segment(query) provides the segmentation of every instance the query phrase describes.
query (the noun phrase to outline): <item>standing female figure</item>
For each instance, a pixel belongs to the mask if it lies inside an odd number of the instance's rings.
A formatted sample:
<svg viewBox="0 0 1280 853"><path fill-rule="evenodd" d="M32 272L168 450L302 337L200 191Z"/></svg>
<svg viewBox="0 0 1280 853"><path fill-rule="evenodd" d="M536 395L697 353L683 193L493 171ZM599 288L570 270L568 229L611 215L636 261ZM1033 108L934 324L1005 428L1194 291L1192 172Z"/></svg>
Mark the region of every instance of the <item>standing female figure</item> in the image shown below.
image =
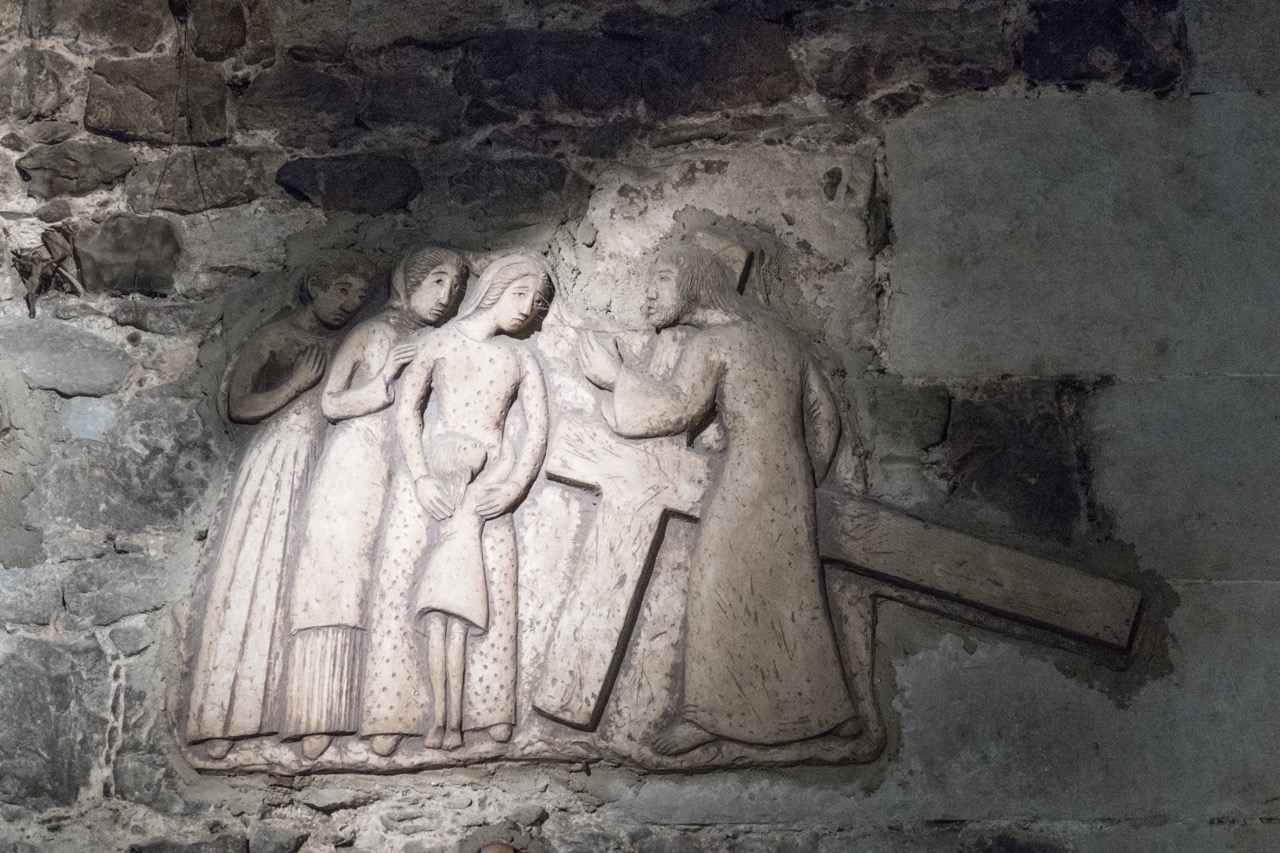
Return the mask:
<svg viewBox="0 0 1280 853"><path fill-rule="evenodd" d="M307 500L291 593L283 734L286 739L301 739L304 756L315 760L328 748L334 736L358 731L365 634L371 618L367 598L396 448L391 417L395 377L415 351L411 346L401 358L398 350L413 333L442 321L454 306L468 267L460 254L444 249L428 248L412 252L401 261L393 275L391 295L387 309L354 329L337 352L320 401L324 417L335 423L313 477Z"/></svg>
<svg viewBox="0 0 1280 853"><path fill-rule="evenodd" d="M204 742L210 758L224 758L236 740L275 732L274 707L280 684L279 664L283 582L302 510L304 491L327 427L320 411L318 388L339 330L356 314L367 295L373 269L358 259L345 259L318 268L303 277L298 290L302 307L256 331L245 343L228 366L223 382L223 403L231 422L262 425L244 452L220 504L223 513L206 550L207 606L200 626L185 734L190 743Z"/></svg>
<svg viewBox="0 0 1280 853"><path fill-rule="evenodd" d="M497 741L509 740L515 720L517 559L512 512L540 469L548 441L547 393L541 369L528 343L510 337L526 329L552 293L552 271L540 256L520 252L494 259L467 294L456 320L421 342L417 355L406 372L396 416L400 443L420 501L433 520L431 546L412 607L427 634L427 671L431 692L431 725L426 738L427 747L453 749L463 745L462 731L484 729ZM526 427L521 441L510 427L508 414L518 398ZM423 443L423 414L429 392L435 401L435 418Z"/></svg>

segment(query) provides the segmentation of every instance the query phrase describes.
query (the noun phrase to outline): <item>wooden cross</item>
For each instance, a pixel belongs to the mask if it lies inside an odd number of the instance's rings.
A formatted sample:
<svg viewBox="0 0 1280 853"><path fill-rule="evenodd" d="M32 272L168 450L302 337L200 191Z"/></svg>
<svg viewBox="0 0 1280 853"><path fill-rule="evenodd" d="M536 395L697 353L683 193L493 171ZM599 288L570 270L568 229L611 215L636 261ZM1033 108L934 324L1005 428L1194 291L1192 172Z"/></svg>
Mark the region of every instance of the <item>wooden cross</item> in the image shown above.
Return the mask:
<svg viewBox="0 0 1280 853"><path fill-rule="evenodd" d="M589 731L598 725L623 658L664 533L666 519L672 512L697 519L711 476L711 458L686 447L683 437L636 440L621 439L604 425L564 417L554 432L544 469L551 480L600 491L601 499L578 560L578 569L544 659L545 668L534 685L534 705L544 716ZM818 489L818 548L823 561L836 564L895 598L976 622L1005 621L1067 638L1070 642L1114 653L1129 649L1142 603L1141 592L1126 585L923 522L860 496ZM868 670L870 624L861 633L849 629L849 614L833 613L839 636L856 647L845 650L846 665L862 662ZM858 678L864 693L868 679L865 670Z"/></svg>

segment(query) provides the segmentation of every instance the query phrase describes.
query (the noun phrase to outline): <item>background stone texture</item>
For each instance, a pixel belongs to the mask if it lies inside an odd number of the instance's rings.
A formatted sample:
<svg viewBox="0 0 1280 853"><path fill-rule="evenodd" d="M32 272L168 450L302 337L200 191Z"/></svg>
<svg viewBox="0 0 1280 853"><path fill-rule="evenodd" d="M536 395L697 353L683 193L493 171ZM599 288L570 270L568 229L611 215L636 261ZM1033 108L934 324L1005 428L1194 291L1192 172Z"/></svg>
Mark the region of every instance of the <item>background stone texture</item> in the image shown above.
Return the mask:
<svg viewBox="0 0 1280 853"><path fill-rule="evenodd" d="M90 295L45 294L30 320L14 269L0 277L0 851L471 853L503 838L531 851L890 851L894 853L1259 853L1280 848L1276 662L1279 364L1276 53L1274 3L1197 0L644 0L634 2L456 0L12 0L0 5L0 223L8 249L33 249L51 222L76 237ZM858 453L838 477L925 519L1131 580L1150 593L1153 631L1127 673L895 605L881 609L878 685L893 731L887 755L869 767L649 777L609 766L498 766L390 777L236 778L197 775L180 759L169 714L199 552L235 438L214 402L228 352L290 300L293 276L319 250L360 246L386 270L405 247L429 241L483 250L521 244L552 253L569 307L632 320L642 295L625 269L667 230L711 226L754 242L778 261L752 287L815 346L842 392Z"/></svg>

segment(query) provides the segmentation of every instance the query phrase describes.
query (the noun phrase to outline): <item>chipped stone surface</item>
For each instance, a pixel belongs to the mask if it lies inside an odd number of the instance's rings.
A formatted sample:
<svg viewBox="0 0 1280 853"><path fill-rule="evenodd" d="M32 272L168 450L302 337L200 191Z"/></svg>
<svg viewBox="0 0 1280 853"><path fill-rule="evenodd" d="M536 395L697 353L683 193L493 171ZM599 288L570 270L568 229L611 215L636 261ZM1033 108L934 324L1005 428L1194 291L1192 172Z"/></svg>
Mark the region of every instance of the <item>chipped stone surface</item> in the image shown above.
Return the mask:
<svg viewBox="0 0 1280 853"><path fill-rule="evenodd" d="M375 215L406 207L423 189L419 171L409 159L393 154L354 154L324 158L301 158L288 161L276 172L276 182L292 195L304 199L320 208Z"/></svg>
<svg viewBox="0 0 1280 853"><path fill-rule="evenodd" d="M70 102L74 94L73 84L76 68L70 60L58 52L40 49L30 44L0 60L0 114L7 114L16 119L50 119ZM36 139L43 142L61 140Z"/></svg>
<svg viewBox="0 0 1280 853"><path fill-rule="evenodd" d="M130 207L136 212L144 214L157 209L189 214L222 207L232 207L248 203L266 194L268 186L261 154L257 152L223 148L181 149L165 160L151 162L136 170L126 184Z"/></svg>
<svg viewBox="0 0 1280 853"><path fill-rule="evenodd" d="M174 25L165 0L22 0L22 34L36 38L49 37L79 40L109 48L129 49L139 52L149 51L166 32L172 31Z"/></svg>
<svg viewBox="0 0 1280 853"><path fill-rule="evenodd" d="M128 146L109 140L82 141L70 140L33 149L18 160L16 166L24 181L29 194L40 199L49 199L61 194L82 195L118 182L136 165L135 156Z"/></svg>
<svg viewBox="0 0 1280 853"><path fill-rule="evenodd" d="M48 463L38 469L43 488L28 500L29 511L55 525L126 533L150 528L173 529L180 525L186 511L203 496L211 478L210 466L215 456L203 422L191 402L175 399L153 398L135 405L122 417L115 431L102 441L71 440L55 446Z"/></svg>
<svg viewBox="0 0 1280 853"><path fill-rule="evenodd" d="M93 784L107 741L108 666L103 652L91 637L64 643L0 633L0 758L5 771L0 776L0 802L40 809L70 805Z"/></svg>
<svg viewBox="0 0 1280 853"><path fill-rule="evenodd" d="M259 73L239 100L238 107L239 126L245 129L281 131L285 143L301 141L309 137L352 126L357 114L359 92L349 76L304 63L284 60Z"/></svg>
<svg viewBox="0 0 1280 853"><path fill-rule="evenodd" d="M76 253L85 288L93 292L159 294L173 290L173 276L178 264L181 248L177 231L172 222L163 216L137 216L127 213L115 213L100 224L86 227L77 234Z"/></svg>
<svg viewBox="0 0 1280 853"><path fill-rule="evenodd" d="M216 64L195 61L178 62L173 56L125 60L103 59L96 63L91 74L84 120L87 129L124 140L211 144L227 138L226 91L220 70Z"/></svg>
<svg viewBox="0 0 1280 853"><path fill-rule="evenodd" d="M953 101L909 116L890 128L887 139L896 240L888 332L888 366L907 376L995 377L999 375L1112 374L1127 376L1276 371L1280 352L1272 343L1280 302L1263 271L1280 266L1280 243L1238 239L1243 223L1280 222L1280 196L1270 190L1276 169L1267 141L1280 131L1280 110L1268 99L1245 95L1163 102L1128 96L1100 95L1091 98Z"/></svg>
<svg viewBox="0 0 1280 853"><path fill-rule="evenodd" d="M172 572L161 560L144 556L108 554L99 559L71 562L63 565L63 593L68 614L74 624L84 627L110 625L126 617L157 610L173 598L181 578L174 578Z"/></svg>
<svg viewBox="0 0 1280 853"><path fill-rule="evenodd" d="M55 613L62 605L62 588L56 571L46 565L36 567L0 569L0 624L19 625L49 625Z"/></svg>
<svg viewBox="0 0 1280 853"><path fill-rule="evenodd" d="M234 55L246 42L248 35L248 25L245 10L241 0L190 0L187 4L188 15L187 26L192 49L200 58L212 61L221 61Z"/></svg>
<svg viewBox="0 0 1280 853"><path fill-rule="evenodd" d="M124 351L98 336L70 325L47 319L0 319L0 339L5 357L15 363L31 387L53 390L65 396L102 396L121 389L134 362Z"/></svg>

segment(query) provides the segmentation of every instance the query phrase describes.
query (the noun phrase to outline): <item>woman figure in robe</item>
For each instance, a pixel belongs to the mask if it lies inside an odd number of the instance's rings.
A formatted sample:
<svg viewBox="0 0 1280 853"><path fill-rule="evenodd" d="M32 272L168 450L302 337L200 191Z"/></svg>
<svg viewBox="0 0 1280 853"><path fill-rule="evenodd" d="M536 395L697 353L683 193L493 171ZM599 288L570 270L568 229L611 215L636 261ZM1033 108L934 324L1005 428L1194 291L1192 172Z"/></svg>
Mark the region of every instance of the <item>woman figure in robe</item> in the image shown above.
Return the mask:
<svg viewBox="0 0 1280 853"><path fill-rule="evenodd" d="M337 333L357 312L368 294L373 267L354 258L319 266L300 281L301 307L258 330L243 344L225 372L222 395L228 419L239 424L262 424L242 455L220 503L223 513L206 550L207 604L200 628L185 735L190 743L204 743L209 758L224 758L237 740L276 732L275 704L279 690L284 570L293 552L307 481L321 449L327 425L320 411L318 386L338 337Z"/></svg>
<svg viewBox="0 0 1280 853"><path fill-rule="evenodd" d="M325 752L336 735L355 733L359 728L362 671L366 656L365 637L372 617L367 599L396 450L391 405L394 399L394 380L417 348L403 345L416 333L445 319L455 305L468 267L459 252L427 247L409 254L396 266L388 308L352 331L336 354L320 400L324 416L335 424L312 479L291 590L283 733L286 740L301 739L304 757L314 760Z"/></svg>
<svg viewBox="0 0 1280 853"><path fill-rule="evenodd" d="M548 438L547 394L541 369L528 343L511 337L527 329L551 295L553 277L543 258L524 252L502 256L490 263L466 296L457 318L437 333L423 339L405 375L396 418L401 447L419 499L432 520L430 551L422 570L413 610L426 632L431 720L425 743L430 748L455 749L463 745L463 732L484 729L495 742L509 740L515 720L517 555L512 512L530 486L542 464ZM508 414L519 399L525 425L523 439L516 442ZM423 415L428 395L434 398L435 417L424 443Z"/></svg>

